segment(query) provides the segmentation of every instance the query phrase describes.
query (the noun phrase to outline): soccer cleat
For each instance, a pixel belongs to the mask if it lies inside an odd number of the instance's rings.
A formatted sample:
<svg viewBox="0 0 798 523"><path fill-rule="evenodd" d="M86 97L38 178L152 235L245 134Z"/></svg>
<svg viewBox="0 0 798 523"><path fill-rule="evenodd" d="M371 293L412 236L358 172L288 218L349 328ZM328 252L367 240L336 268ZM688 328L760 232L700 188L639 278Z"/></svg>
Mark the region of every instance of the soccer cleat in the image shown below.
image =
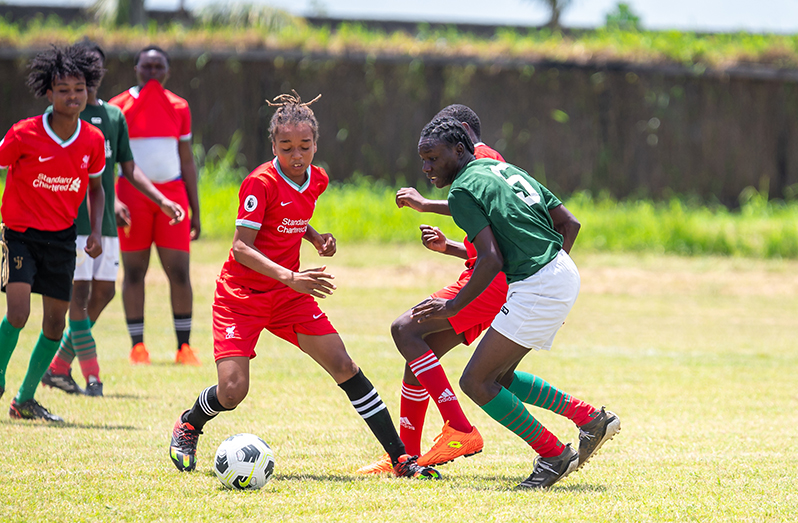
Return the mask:
<svg viewBox="0 0 798 523"><path fill-rule="evenodd" d="M41 383L46 386L59 389L70 394L84 394L84 390L75 382L71 375L71 368L68 374L54 374L51 369L48 368L41 380Z"/></svg>
<svg viewBox="0 0 798 523"><path fill-rule="evenodd" d="M189 345L184 343L181 346L176 355L175 363L179 364L195 366L200 366L201 364L193 348Z"/></svg>
<svg viewBox="0 0 798 523"><path fill-rule="evenodd" d="M617 415L608 411L602 406L601 410L591 415L594 419L581 427L579 427L579 468L581 468L600 448L605 442L613 438L620 430L620 420Z"/></svg>
<svg viewBox="0 0 798 523"><path fill-rule="evenodd" d="M98 380L95 376L89 376L88 380L87 385L84 392L86 396L103 397L103 383Z"/></svg>
<svg viewBox="0 0 798 523"><path fill-rule="evenodd" d="M482 451L483 447L483 439L476 427L472 426L472 430L467 433L458 431L450 427L448 420L443 428L441 433L435 439L432 448L426 453L418 458L418 465L423 466L436 466L450 462L457 458L462 456L466 457L474 455Z"/></svg>
<svg viewBox="0 0 798 523"><path fill-rule="evenodd" d="M579 453L571 447L569 442L565 447L562 453L558 456L545 458L538 456L534 463L534 468L532 474L525 480L518 485L518 488L539 489L548 488L578 468Z"/></svg>
<svg viewBox="0 0 798 523"><path fill-rule="evenodd" d="M393 466L389 455L386 452L380 459L368 465L363 466L357 470L357 474L376 474L389 473L393 472Z"/></svg>
<svg viewBox="0 0 798 523"><path fill-rule="evenodd" d="M150 357L148 352L143 342L141 342L134 345L131 350L129 357L131 364L139 364L150 365Z"/></svg>
<svg viewBox="0 0 798 523"><path fill-rule="evenodd" d="M51 422L63 422L64 420L60 417L51 413L34 399L32 398L22 403L17 403L16 399L12 400L12 401L9 411L10 418L21 419L32 419L30 420L40 419Z"/></svg>
<svg viewBox="0 0 798 523"><path fill-rule="evenodd" d="M431 467L420 466L417 462L417 456L412 456L405 454L400 456L397 464L393 466L393 472L398 477L407 477L425 479L441 479L442 477L440 473L435 469Z"/></svg>
<svg viewBox="0 0 798 523"><path fill-rule="evenodd" d="M175 423L170 444L170 458L179 471L191 471L195 469L196 463L196 452L198 437L203 432L196 430L191 424L182 421L182 416L189 411L184 411Z"/></svg>

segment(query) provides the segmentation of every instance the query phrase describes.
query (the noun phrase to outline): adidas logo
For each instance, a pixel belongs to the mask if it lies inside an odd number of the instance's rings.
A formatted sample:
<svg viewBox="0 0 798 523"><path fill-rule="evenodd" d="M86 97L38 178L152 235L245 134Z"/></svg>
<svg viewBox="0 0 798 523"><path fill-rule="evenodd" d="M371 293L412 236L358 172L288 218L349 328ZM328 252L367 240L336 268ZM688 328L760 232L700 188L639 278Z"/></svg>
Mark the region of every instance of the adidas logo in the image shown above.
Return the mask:
<svg viewBox="0 0 798 523"><path fill-rule="evenodd" d="M437 400L438 404L445 402L452 401L456 401L457 399L456 395L447 387L441 394Z"/></svg>
<svg viewBox="0 0 798 523"><path fill-rule="evenodd" d="M400 417L399 423L401 427L402 427L409 430L416 430L416 429L412 424L407 417Z"/></svg>

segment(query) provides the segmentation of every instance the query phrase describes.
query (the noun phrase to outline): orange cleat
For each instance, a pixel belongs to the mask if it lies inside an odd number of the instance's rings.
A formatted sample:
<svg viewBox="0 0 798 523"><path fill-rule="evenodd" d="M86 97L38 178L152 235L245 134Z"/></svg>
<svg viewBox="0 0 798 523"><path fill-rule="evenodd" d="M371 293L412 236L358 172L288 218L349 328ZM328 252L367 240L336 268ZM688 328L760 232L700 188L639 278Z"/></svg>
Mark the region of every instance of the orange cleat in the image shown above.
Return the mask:
<svg viewBox="0 0 798 523"><path fill-rule="evenodd" d="M381 458L373 463L364 466L357 470L357 474L374 474L393 473L393 468L392 461L386 452Z"/></svg>
<svg viewBox="0 0 798 523"><path fill-rule="evenodd" d="M136 364L150 365L150 357L144 343L136 343L131 350L129 357L131 363L135 365Z"/></svg>
<svg viewBox="0 0 798 523"><path fill-rule="evenodd" d="M188 345L184 343L181 346L176 355L175 363L185 365L200 366L201 364L193 348Z"/></svg>
<svg viewBox="0 0 798 523"><path fill-rule="evenodd" d="M436 437L432 448L418 459L418 465L423 466L435 466L450 462L459 457L467 457L481 452L483 448L483 439L474 425L469 433L458 431L450 427L447 421L442 430L441 434Z"/></svg>

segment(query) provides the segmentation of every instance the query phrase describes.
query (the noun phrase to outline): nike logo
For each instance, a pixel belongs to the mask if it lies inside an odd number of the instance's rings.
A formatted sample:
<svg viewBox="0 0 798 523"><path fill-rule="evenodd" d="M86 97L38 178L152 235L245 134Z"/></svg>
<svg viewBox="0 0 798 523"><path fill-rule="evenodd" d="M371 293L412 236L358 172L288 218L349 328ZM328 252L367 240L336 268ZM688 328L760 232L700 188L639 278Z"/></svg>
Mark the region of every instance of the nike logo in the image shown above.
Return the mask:
<svg viewBox="0 0 798 523"><path fill-rule="evenodd" d="M40 163L41 162L45 162L50 160L54 158L54 156L49 157L45 158L44 158L41 156L40 155L38 159Z"/></svg>
<svg viewBox="0 0 798 523"><path fill-rule="evenodd" d="M289 202L281 202L280 205L284 207L285 206L293 202L291 201L287 201Z"/></svg>
<svg viewBox="0 0 798 523"><path fill-rule="evenodd" d="M324 313L321 313L317 315L314 314L313 317L313 319L319 319L322 315L323 317Z"/></svg>

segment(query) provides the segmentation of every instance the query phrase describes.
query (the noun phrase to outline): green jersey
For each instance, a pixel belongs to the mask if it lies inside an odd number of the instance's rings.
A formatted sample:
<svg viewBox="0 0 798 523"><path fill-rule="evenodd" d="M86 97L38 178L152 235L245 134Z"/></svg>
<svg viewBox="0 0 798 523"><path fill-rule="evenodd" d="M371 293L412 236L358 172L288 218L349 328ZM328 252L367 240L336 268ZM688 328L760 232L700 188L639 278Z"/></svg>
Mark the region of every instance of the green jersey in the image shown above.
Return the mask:
<svg viewBox="0 0 798 523"><path fill-rule="evenodd" d="M99 128L102 132L105 138L106 167L102 175L102 184L105 194L105 207L103 215L102 236L118 237L114 208L115 198L116 164L133 160L132 152L130 147L127 123L121 110L117 107L98 100L99 105L87 105L80 115L81 119ZM87 235L91 234L90 220L88 215L87 196L79 208L78 215L75 221L78 235ZM47 111L51 111L53 107L48 107Z"/></svg>
<svg viewBox="0 0 798 523"><path fill-rule="evenodd" d="M554 259L562 247L563 237L555 230L549 210L563 204L558 198L526 172L515 166L491 159L480 159L471 162L457 174L450 188L448 199L449 208L455 223L467 233L469 241L473 241L477 234L486 227L490 226L504 260L503 270L509 283L526 279Z"/></svg>

